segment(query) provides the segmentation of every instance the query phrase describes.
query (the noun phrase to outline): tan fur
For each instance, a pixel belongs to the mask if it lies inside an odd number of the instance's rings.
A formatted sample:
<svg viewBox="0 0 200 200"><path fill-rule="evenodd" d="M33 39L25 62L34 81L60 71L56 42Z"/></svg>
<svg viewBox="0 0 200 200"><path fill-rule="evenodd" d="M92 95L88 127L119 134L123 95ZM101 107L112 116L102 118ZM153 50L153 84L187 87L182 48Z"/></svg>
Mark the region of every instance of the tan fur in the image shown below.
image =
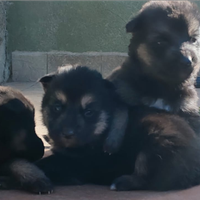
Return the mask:
<svg viewBox="0 0 200 200"><path fill-rule="evenodd" d="M162 117L158 114L159 115L148 115L142 119L142 123L148 122L147 123L153 122L150 124L152 124L149 131L149 134L153 134L160 133L160 131L157 126L157 123L155 128L154 126L154 122L157 121L159 124L159 122L162 118L162 122L163 122L165 118L165 124L161 124L159 125L160 129L161 129L165 128L165 132L163 129L163 133L166 132L167 136L170 132L174 132L176 131L176 127L172 121L165 117L164 119L164 117L160 118ZM164 127L162 126L164 125Z"/></svg>
<svg viewBox="0 0 200 200"><path fill-rule="evenodd" d="M138 51L138 55L143 62L149 67L151 67L152 60L151 56L149 54L146 44L140 44L137 50ZM152 70L151 68L149 69ZM147 69L148 71L148 68Z"/></svg>
<svg viewBox="0 0 200 200"><path fill-rule="evenodd" d="M69 64L67 65L58 67L58 72L59 74L65 72L65 71L69 71L69 70L73 69L73 65Z"/></svg>
<svg viewBox="0 0 200 200"><path fill-rule="evenodd" d="M86 94L86 95L82 97L81 101L81 105L83 109L85 109L87 105L91 103L95 100L93 96L90 94Z"/></svg>
<svg viewBox="0 0 200 200"><path fill-rule="evenodd" d="M102 111L99 117L99 119L96 125L96 127L94 133L96 135L98 135L102 133L107 127L107 122L108 116L105 111Z"/></svg>
<svg viewBox="0 0 200 200"><path fill-rule="evenodd" d="M56 98L62 102L64 105L67 101L67 98L65 94L63 92L59 91L57 92L56 93Z"/></svg>
<svg viewBox="0 0 200 200"><path fill-rule="evenodd" d="M149 125L148 126L148 134L150 135L154 135L155 141L156 143L161 144L165 147L167 146L171 147L175 145L180 145L180 147L184 146L188 144L188 139L192 138L191 137L191 133L193 133L193 136L196 137L196 136L192 129L188 126L188 131L187 129L186 131L184 126L182 131L181 128L178 124L175 124L173 118L173 117L174 116L165 114L167 115L153 114L155 115L148 115L142 119L142 123L144 127L146 126L145 123L151 124ZM177 119L176 117L176 123L185 123L182 118ZM179 137L183 131L185 132L185 137ZM166 137L164 136L169 136L170 140Z"/></svg>

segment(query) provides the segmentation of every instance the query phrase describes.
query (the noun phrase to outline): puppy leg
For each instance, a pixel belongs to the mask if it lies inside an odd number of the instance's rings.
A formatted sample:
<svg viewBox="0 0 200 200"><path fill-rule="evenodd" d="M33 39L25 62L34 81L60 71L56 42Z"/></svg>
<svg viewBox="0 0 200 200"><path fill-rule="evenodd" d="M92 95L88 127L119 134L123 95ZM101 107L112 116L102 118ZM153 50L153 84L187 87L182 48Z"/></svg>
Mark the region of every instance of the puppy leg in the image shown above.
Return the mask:
<svg viewBox="0 0 200 200"><path fill-rule="evenodd" d="M80 185L84 184L86 179L92 174L92 169L85 164L88 163L84 160L79 162L74 159L69 158L64 155L56 154L44 158L40 160L35 163L46 175L55 185Z"/></svg>
<svg viewBox="0 0 200 200"><path fill-rule="evenodd" d="M32 193L41 194L46 193L50 193L53 191L53 187L50 181L40 169L33 164L26 161L27 160L23 160L19 159L21 160L14 160L3 166L3 171L4 169L5 173L9 175L9 178L3 182L2 183L2 188L7 189L19 188L23 190L25 190Z"/></svg>
<svg viewBox="0 0 200 200"><path fill-rule="evenodd" d="M17 184L11 177L7 176L1 176L0 179L0 190L5 190L16 189L17 188Z"/></svg>
<svg viewBox="0 0 200 200"><path fill-rule="evenodd" d="M125 106L121 105L117 107L114 113L113 119L111 125L110 132L109 130L108 136L104 144L104 151L109 153L110 154L117 152L119 149L123 140L125 133L128 121L128 108Z"/></svg>
<svg viewBox="0 0 200 200"><path fill-rule="evenodd" d="M148 173L147 168L147 156L144 154L146 153L141 152L137 157L135 165L135 170L133 174L131 175L125 175L118 178L114 180L110 188L111 190L120 191L138 190L145 189L146 187L146 177Z"/></svg>

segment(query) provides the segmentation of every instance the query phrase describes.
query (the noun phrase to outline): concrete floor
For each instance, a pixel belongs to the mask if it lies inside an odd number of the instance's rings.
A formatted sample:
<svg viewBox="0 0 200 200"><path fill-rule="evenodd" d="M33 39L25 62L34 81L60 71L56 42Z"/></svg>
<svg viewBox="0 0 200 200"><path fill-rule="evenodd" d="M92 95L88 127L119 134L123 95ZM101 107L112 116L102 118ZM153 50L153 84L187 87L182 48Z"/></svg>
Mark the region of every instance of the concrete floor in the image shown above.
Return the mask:
<svg viewBox="0 0 200 200"><path fill-rule="evenodd" d="M192 188L187 190L181 191L159 192L138 191L126 192L116 192L110 191L108 187L89 185L84 186L75 186L61 187L55 188L55 193L48 195L34 195L19 191L0 191L0 199L3 200L63 200L121 200L126 200L130 199L139 200L200 200L200 186ZM43 126L41 118L40 108L43 92L42 88L39 83L31 82L23 82L25 83L17 82L13 82L9 83L4 84L20 90L21 90L24 95L34 104L36 112L35 114L36 126L36 131L40 138L47 133L47 129ZM44 141L47 150L50 146ZM200 98L200 88L198 92ZM200 107L200 100L199 105Z"/></svg>

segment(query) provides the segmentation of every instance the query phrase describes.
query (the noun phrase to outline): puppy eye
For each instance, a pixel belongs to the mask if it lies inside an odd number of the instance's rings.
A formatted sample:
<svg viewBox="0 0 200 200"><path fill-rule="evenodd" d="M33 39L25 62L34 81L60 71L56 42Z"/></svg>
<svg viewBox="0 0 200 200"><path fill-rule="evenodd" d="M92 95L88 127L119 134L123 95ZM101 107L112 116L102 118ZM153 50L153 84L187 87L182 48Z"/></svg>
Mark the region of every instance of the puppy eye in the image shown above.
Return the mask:
<svg viewBox="0 0 200 200"><path fill-rule="evenodd" d="M86 111L85 109L84 116L87 117L92 117L94 113L92 110L88 109Z"/></svg>
<svg viewBox="0 0 200 200"><path fill-rule="evenodd" d="M162 40L158 40L156 41L157 45L162 45L167 44L167 41Z"/></svg>
<svg viewBox="0 0 200 200"><path fill-rule="evenodd" d="M191 37L190 40L191 43L195 43L197 40L195 37Z"/></svg>
<svg viewBox="0 0 200 200"><path fill-rule="evenodd" d="M165 45L170 41L165 37L156 37L154 42L158 45L161 46L161 45Z"/></svg>
<svg viewBox="0 0 200 200"><path fill-rule="evenodd" d="M55 106L54 104L53 110L54 108L54 112L58 113L59 112L62 110L62 106L58 104L56 104Z"/></svg>

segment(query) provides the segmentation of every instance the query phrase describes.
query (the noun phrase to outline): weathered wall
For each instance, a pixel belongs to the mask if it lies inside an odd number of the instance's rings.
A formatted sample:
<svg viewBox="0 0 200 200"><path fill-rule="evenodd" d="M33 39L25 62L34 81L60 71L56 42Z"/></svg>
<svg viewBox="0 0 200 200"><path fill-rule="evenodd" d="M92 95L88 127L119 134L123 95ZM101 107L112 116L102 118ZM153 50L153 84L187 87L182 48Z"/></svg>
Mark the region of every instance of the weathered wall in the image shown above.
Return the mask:
<svg viewBox="0 0 200 200"><path fill-rule="evenodd" d="M8 49L10 53L16 50L21 51L44 51L46 52L54 50L59 51L82 52L92 51L103 52L127 52L127 48L130 35L125 33L125 25L134 13L136 13L140 8L144 1L76 1L37 1L33 2L29 1L13 1L7 12L8 21L7 30L8 28L9 38Z"/></svg>
<svg viewBox="0 0 200 200"><path fill-rule="evenodd" d="M100 52L119 52L126 53L129 42L130 34L126 34L125 27L126 24L134 14L136 14L141 7L146 1L12 1L7 10L8 48L8 58L10 58L12 52L17 52L13 54L11 70L13 80L18 81L33 81L46 72L53 70L60 65L82 61L81 64L88 64L106 74L112 69L121 63L121 57L116 53L106 56ZM5 67L1 67L5 56L3 53L0 62L0 79L3 72L5 75ZM90 54L78 54L91 51L101 53L97 55ZM4 51L2 46L0 46L0 53ZM54 68L49 67L53 62ZM78 53L71 56L71 52ZM200 5L200 1L196 2ZM5 45L5 41L1 44Z"/></svg>
<svg viewBox="0 0 200 200"><path fill-rule="evenodd" d="M6 63L6 9L7 3L5 2L0 1L0 83L6 80L8 80L7 79L9 75L8 65Z"/></svg>

